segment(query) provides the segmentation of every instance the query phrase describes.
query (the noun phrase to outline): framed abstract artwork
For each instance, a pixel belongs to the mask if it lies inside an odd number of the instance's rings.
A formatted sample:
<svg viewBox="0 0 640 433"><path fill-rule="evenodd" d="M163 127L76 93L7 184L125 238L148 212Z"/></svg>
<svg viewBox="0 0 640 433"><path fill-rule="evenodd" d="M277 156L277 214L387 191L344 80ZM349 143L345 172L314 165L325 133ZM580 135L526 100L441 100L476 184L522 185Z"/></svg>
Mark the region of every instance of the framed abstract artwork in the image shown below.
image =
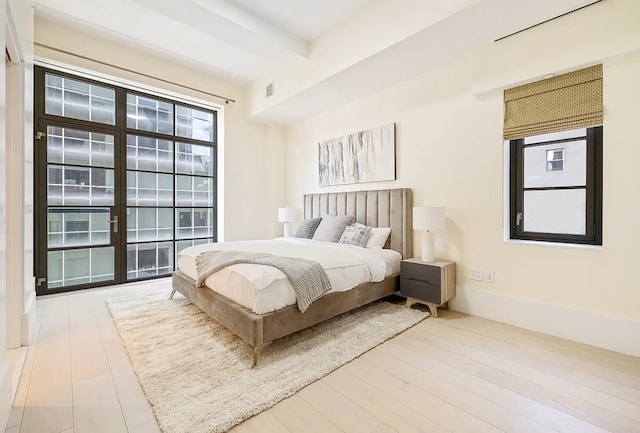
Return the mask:
<svg viewBox="0 0 640 433"><path fill-rule="evenodd" d="M318 144L319 150L319 178L320 186L329 186L393 180L396 178L395 167L395 122L378 127L323 141Z"/></svg>

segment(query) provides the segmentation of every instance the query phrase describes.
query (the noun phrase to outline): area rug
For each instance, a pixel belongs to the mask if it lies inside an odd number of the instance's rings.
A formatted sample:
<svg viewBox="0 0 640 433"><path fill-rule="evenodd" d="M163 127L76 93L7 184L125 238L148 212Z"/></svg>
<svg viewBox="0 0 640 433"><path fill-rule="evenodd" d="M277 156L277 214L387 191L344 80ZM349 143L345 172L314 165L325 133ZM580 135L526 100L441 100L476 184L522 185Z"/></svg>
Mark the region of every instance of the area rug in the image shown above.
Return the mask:
<svg viewBox="0 0 640 433"><path fill-rule="evenodd" d="M276 341L266 347L256 368L251 369L252 347L213 320L183 297L178 295L170 301L167 291L109 299L107 303L144 392L154 411L160 427L164 433L210 433L225 432L242 421L269 408L300 389L427 317L428 313L383 301L375 302Z"/></svg>

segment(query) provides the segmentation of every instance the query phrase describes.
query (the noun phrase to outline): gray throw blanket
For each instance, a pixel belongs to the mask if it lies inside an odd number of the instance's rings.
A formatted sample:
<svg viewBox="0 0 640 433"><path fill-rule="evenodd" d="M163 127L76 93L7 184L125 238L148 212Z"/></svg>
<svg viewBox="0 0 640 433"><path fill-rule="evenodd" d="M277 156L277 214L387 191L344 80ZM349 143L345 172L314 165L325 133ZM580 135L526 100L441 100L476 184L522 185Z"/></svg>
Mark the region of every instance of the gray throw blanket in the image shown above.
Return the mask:
<svg viewBox="0 0 640 433"><path fill-rule="evenodd" d="M199 254L196 258L196 266L198 277L196 287L202 286L206 278L225 267L235 264L257 264L275 267L284 273L290 281L296 296L298 306L301 312L306 311L310 304L332 288L327 274L319 263L307 259L287 257L263 253L252 253L240 251L212 251Z"/></svg>

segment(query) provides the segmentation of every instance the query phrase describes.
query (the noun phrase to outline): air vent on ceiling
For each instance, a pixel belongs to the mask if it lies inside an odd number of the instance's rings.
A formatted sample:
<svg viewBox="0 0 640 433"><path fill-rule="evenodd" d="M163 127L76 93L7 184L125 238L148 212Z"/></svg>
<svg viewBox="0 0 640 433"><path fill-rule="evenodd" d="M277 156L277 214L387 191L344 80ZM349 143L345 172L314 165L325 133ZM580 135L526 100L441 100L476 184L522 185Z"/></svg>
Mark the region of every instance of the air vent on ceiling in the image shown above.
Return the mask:
<svg viewBox="0 0 640 433"><path fill-rule="evenodd" d="M498 42L502 40L520 33L530 29L546 23L561 17L565 16L593 5L602 1L603 0L598 0L591 3L559 15L538 23L517 31L501 37L493 41Z"/></svg>
<svg viewBox="0 0 640 433"><path fill-rule="evenodd" d="M271 83L266 86L266 97L269 97L273 95L274 93L274 83Z"/></svg>

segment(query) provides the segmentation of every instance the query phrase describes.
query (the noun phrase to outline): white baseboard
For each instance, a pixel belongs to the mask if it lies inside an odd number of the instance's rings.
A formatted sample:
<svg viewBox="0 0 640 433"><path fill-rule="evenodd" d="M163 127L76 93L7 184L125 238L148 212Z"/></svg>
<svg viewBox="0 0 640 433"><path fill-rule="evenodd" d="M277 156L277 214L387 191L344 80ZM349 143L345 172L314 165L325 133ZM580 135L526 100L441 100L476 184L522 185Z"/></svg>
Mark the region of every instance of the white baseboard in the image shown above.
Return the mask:
<svg viewBox="0 0 640 433"><path fill-rule="evenodd" d="M35 341L36 329L36 319L37 315L36 302L36 297L35 290L28 295L25 305L25 313L22 314L21 329L21 340L22 346L27 346L31 344Z"/></svg>
<svg viewBox="0 0 640 433"><path fill-rule="evenodd" d="M453 310L543 333L583 343L633 356L640 357L640 321L624 317L610 315L527 299L514 297L509 295L457 286L457 295L450 303Z"/></svg>
<svg viewBox="0 0 640 433"><path fill-rule="evenodd" d="M8 422L13 401L12 396L12 374L11 363L7 358L0 365L0 431L5 431Z"/></svg>

